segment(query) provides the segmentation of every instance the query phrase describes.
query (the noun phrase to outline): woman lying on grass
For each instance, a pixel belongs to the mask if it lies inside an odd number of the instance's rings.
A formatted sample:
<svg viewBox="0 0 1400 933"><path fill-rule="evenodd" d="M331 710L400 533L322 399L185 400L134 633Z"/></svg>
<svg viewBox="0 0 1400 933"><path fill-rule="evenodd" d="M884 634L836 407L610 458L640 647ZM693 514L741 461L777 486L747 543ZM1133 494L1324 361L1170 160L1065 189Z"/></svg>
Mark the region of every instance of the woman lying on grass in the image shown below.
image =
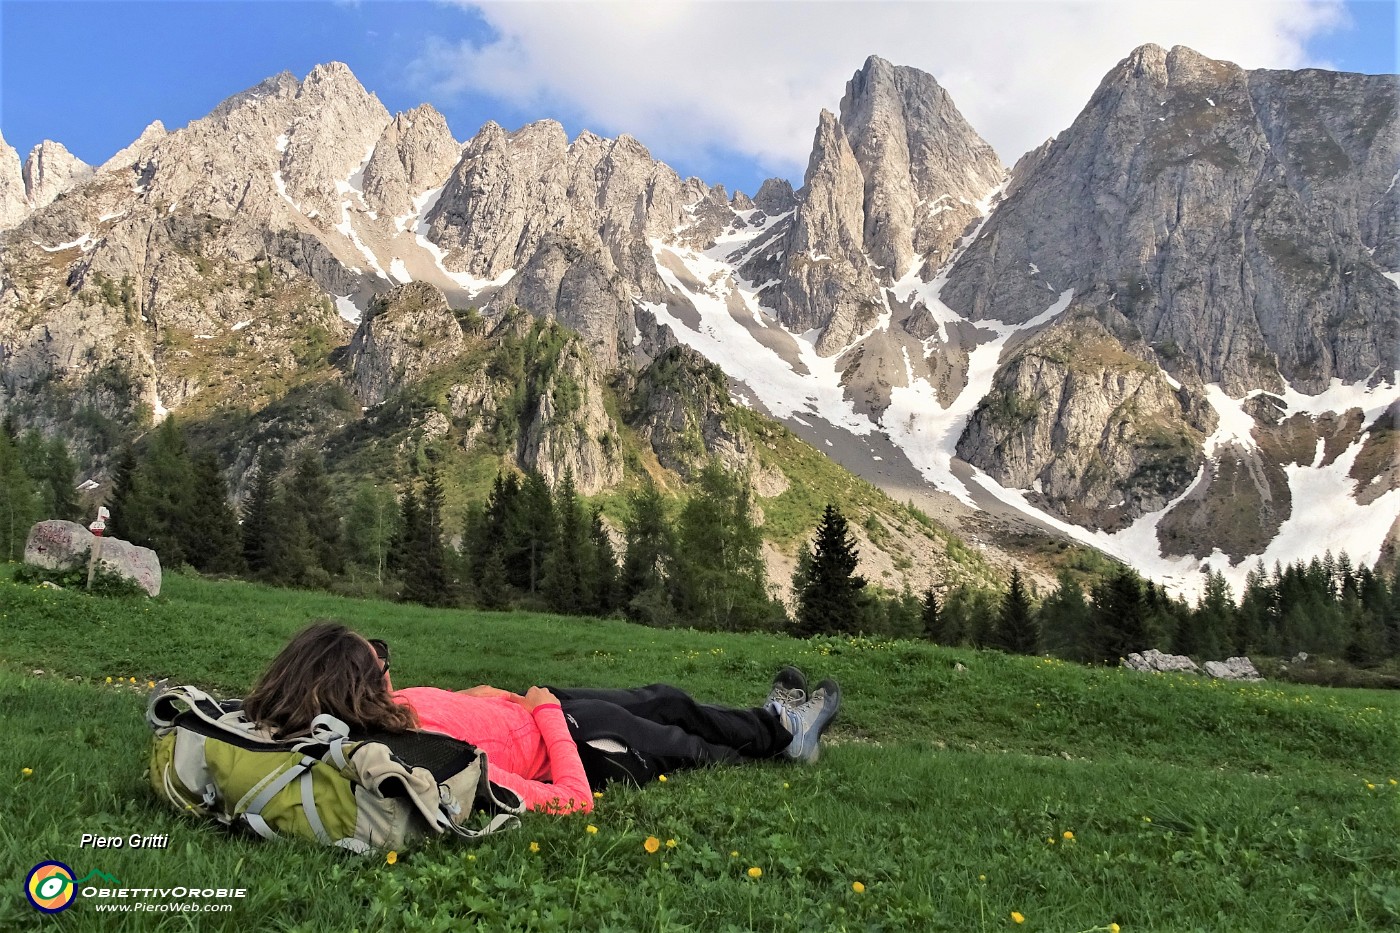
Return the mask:
<svg viewBox="0 0 1400 933"><path fill-rule="evenodd" d="M632 689L567 689L532 686L523 696L485 685L456 692L432 687L392 688L389 647L383 641L366 639L339 623L317 622L296 635L273 661L244 702L246 714L282 739L307 734L315 717L326 712L345 722L354 733L433 731L472 743L488 755L492 781L519 794L527 807L557 813L591 810L594 792L615 778L645 783L667 772L706 765L786 757L811 763L818 759L820 737L837 714L841 694L835 680L825 679L808 695L805 676L793 666L779 671L764 706L742 709L700 704L680 689L660 683Z"/></svg>

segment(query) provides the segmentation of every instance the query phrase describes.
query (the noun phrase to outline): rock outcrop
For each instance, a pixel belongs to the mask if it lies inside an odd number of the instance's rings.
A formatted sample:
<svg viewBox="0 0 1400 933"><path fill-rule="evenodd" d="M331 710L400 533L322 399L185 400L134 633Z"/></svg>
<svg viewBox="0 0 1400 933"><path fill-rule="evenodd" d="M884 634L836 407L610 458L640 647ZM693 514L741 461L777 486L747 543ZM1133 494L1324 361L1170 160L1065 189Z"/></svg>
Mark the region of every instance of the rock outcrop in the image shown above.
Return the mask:
<svg viewBox="0 0 1400 933"><path fill-rule="evenodd" d="M765 301L792 331L822 330L817 349L826 356L845 350L854 337L873 326L880 314L889 310L881 288L911 272L936 269L947 258L956 239L979 213L977 207L1002 181L1004 170L990 146L966 123L948 95L931 76L872 56L848 83L838 116L822 112L796 213L786 236L779 242L783 255L775 267L752 266L745 274L758 281L776 277L780 284L765 295Z"/></svg>
<svg viewBox="0 0 1400 933"><path fill-rule="evenodd" d="M427 284L415 282L402 286L376 299L352 339L347 354L347 370L356 398L366 407L377 405L400 387L421 377L457 357L467 343L462 328L441 292Z"/></svg>
<svg viewBox="0 0 1400 933"><path fill-rule="evenodd" d="M68 151L62 144L49 140L44 140L31 151L23 167L23 177L27 198L34 211L43 208L93 174L93 169Z"/></svg>
<svg viewBox="0 0 1400 933"><path fill-rule="evenodd" d="M9 228L20 222L31 211L26 193L22 167L17 151L4 140L0 134L0 230Z"/></svg>
<svg viewBox="0 0 1400 933"><path fill-rule="evenodd" d="M675 347L661 354L639 374L632 394L633 408L626 420L648 443L661 465L688 479L696 477L712 457L732 471L749 473L755 464L751 441L745 433L733 426L726 415L731 407L726 377L722 370L695 351L685 347Z"/></svg>
<svg viewBox="0 0 1400 933"><path fill-rule="evenodd" d="M1280 376L1301 391L1318 392L1335 377L1351 383L1393 371L1400 338L1400 301L1384 272L1400 267L1400 187L1393 183L1400 157L1399 78L1315 71L1248 71L1178 46L1169 52L1149 44L1138 49L1108 74L1081 115L1032 165L1018 168L1015 188L952 271L941 297L948 306L971 317L1020 322L1043 311L1046 294L1073 288L1079 301L1095 295L1123 313L1177 379L1219 384L1236 399L1254 388L1279 389Z"/></svg>
<svg viewBox="0 0 1400 933"><path fill-rule="evenodd" d="M24 554L24 562L47 569L62 570L87 567L95 559L97 568L131 581L153 597L160 594L162 578L160 562L155 551L117 538L99 538L77 523L58 520L36 522L28 534Z"/></svg>

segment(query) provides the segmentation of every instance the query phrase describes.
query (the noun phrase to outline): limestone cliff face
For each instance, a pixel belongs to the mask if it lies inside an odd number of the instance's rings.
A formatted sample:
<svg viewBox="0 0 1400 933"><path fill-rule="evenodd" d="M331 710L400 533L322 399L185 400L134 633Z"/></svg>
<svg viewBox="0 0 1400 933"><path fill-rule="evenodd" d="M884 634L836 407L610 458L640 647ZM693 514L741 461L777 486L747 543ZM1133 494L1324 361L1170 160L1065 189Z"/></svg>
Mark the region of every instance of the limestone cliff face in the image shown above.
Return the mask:
<svg viewBox="0 0 1400 933"><path fill-rule="evenodd" d="M45 207L51 203L59 196L83 181L92 174L93 169L68 151L61 143L45 140L31 151L23 167L23 177L28 200L35 210Z"/></svg>
<svg viewBox="0 0 1400 933"><path fill-rule="evenodd" d="M608 140L586 132L570 143L559 123L544 120L510 134L492 122L469 142L426 221L430 239L445 251L447 269L501 284L488 300L495 311L515 304L533 314L554 317L582 334L604 367L616 366L634 342L633 304L635 299L664 300L665 289L656 273L649 238L668 236L691 220L686 210L710 192L705 186L683 181L630 136Z"/></svg>
<svg viewBox="0 0 1400 933"><path fill-rule="evenodd" d="M1006 487L1033 490L1032 503L1087 527L1118 530L1142 513L1159 510L1188 488L1205 458L1200 444L1215 422L1214 413L1185 390L1172 389L1141 343L1126 345L1096 317L1086 315L1060 321L1009 356L998 371L991 392L983 399L958 444L958 455L988 472Z"/></svg>
<svg viewBox="0 0 1400 933"><path fill-rule="evenodd" d="M824 356L840 352L887 309L881 289L905 275L927 269L926 278L947 259L954 243L978 212L977 205L1001 182L1004 171L994 152L963 119L945 90L930 76L915 69L895 66L873 55L848 83L838 117L826 111L821 115L796 213L782 248L784 258L773 273L780 283L768 299L781 320L793 331L822 330L817 348Z"/></svg>
<svg viewBox="0 0 1400 933"><path fill-rule="evenodd" d="M639 374L632 395L632 409L626 420L645 438L661 465L688 479L696 477L712 456L731 470L747 474L755 468L755 460L751 439L725 416L732 407L724 373L695 351L684 347L675 347L661 354Z"/></svg>
<svg viewBox="0 0 1400 933"><path fill-rule="evenodd" d="M1185 50L1143 46L1108 74L1079 118L1032 164L1017 169L1015 188L953 270L942 299L971 317L1023 322L1043 310L1046 296L1073 287L1079 297L1095 293L1109 301L1134 325L1174 376L1220 384L1235 398L1254 388L1278 388L1280 375L1302 391L1318 392L1335 377L1352 382L1393 371L1400 338L1400 301L1383 272L1400 267L1400 187L1393 184L1400 148L1396 77L1313 72L1250 71Z"/></svg>
<svg viewBox="0 0 1400 933"><path fill-rule="evenodd" d="M347 351L347 368L355 395L364 406L374 406L384 401L391 393L450 361L460 354L466 343L462 329L441 292L426 283L409 283L377 298L356 331Z"/></svg>
<svg viewBox="0 0 1400 933"><path fill-rule="evenodd" d="M370 207L388 217L400 217L414 212L413 200L444 180L455 166L461 148L451 134L444 117L430 105L425 104L394 117L382 131L363 175L364 198Z"/></svg>
<svg viewBox="0 0 1400 933"><path fill-rule="evenodd" d="M521 466L538 471L552 486L569 473L581 495L593 495L617 485L623 479L623 464L617 429L603 402L604 377L596 362L578 341L569 341L564 347L553 370L544 382L535 414L523 436L518 459Z"/></svg>
<svg viewBox="0 0 1400 933"><path fill-rule="evenodd" d="M16 150L4 141L3 135L0 135L0 230L6 229L15 225L29 213L30 207L26 194L23 170Z"/></svg>

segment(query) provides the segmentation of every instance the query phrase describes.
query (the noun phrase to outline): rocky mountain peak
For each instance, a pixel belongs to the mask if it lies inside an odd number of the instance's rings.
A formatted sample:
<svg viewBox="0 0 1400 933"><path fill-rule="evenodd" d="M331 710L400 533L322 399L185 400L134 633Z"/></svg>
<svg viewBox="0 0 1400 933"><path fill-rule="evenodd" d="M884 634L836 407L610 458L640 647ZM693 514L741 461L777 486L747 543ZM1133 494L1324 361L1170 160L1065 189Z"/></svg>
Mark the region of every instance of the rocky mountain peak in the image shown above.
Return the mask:
<svg viewBox="0 0 1400 933"><path fill-rule="evenodd" d="M71 153L60 143L45 139L32 149L24 165L22 173L28 200L35 210L45 207L61 194L90 177L93 173L92 167L83 162Z"/></svg>
<svg viewBox="0 0 1400 933"><path fill-rule="evenodd" d="M136 140L116 153L97 169L99 173L130 166L135 163L141 154L167 135L167 131L161 120L157 119L145 127Z"/></svg>
<svg viewBox="0 0 1400 933"><path fill-rule="evenodd" d="M18 224L29 212L29 204L26 194L22 167L17 151L4 140L0 134L0 231Z"/></svg>
<svg viewBox="0 0 1400 933"><path fill-rule="evenodd" d="M424 104L399 114L385 126L364 169L362 189L366 203L374 209L392 217L406 216L414 210L413 199L422 193L443 184L459 157L461 146L453 137L444 116L429 104Z"/></svg>

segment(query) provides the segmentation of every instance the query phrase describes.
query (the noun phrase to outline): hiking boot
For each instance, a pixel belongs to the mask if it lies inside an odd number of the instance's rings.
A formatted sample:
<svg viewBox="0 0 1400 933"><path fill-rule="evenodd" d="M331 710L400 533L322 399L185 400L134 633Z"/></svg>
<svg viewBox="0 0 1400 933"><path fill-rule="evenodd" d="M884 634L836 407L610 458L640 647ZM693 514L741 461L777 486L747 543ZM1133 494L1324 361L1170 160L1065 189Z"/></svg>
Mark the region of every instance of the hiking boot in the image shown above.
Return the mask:
<svg viewBox="0 0 1400 933"><path fill-rule="evenodd" d="M787 757L808 763L814 763L819 759L821 737L835 717L839 709L841 697L839 685L833 679L824 679L812 693L806 703L794 708L784 708L780 715L783 723L793 736L791 742L783 754Z"/></svg>
<svg viewBox="0 0 1400 933"><path fill-rule="evenodd" d="M793 709L807 702L806 678L801 670L790 665L782 668L775 677L772 683L772 688L763 706L772 711L781 718L783 709Z"/></svg>

